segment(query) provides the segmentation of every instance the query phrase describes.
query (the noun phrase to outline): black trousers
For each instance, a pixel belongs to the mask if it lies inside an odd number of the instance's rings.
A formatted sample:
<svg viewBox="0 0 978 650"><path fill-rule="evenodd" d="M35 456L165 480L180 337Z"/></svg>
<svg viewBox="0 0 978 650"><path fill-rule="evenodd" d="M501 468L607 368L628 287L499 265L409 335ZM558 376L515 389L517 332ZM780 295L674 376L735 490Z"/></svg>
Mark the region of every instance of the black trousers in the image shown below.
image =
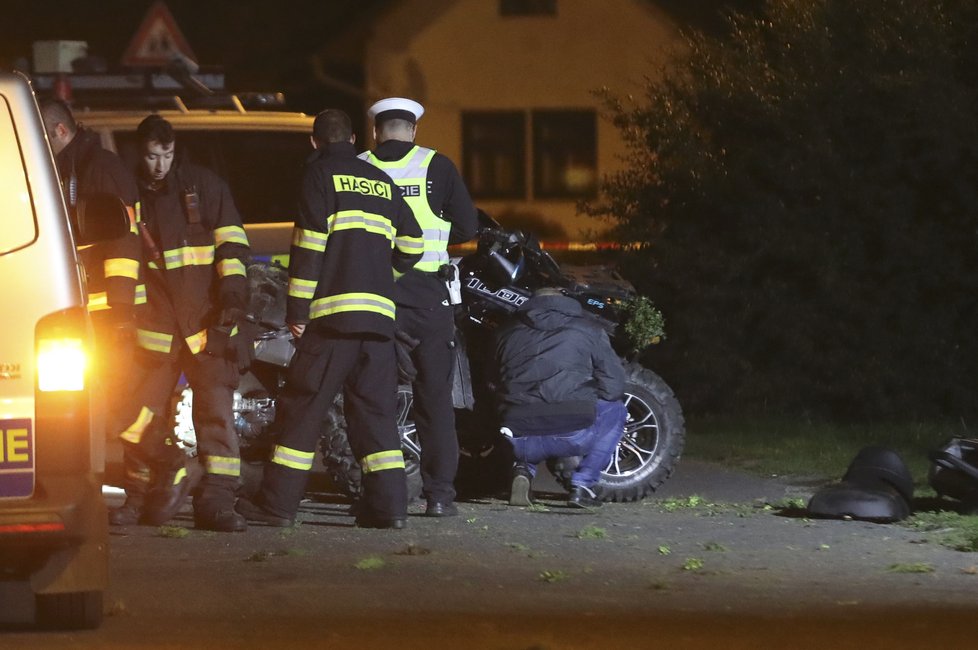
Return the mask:
<svg viewBox="0 0 978 650"><path fill-rule="evenodd" d="M455 498L454 482L458 467L459 450L452 395L453 374L455 364L454 335L455 331L453 307L441 306L431 309L421 309L398 305L396 328L420 343L410 352L417 374L413 384L414 416L421 447L421 472L423 484L422 492L427 501L450 502Z"/></svg>
<svg viewBox="0 0 978 650"><path fill-rule="evenodd" d="M278 403L275 425L279 432L271 461L266 467L261 491L257 499L262 506L279 516L294 518L305 489L317 444L322 435L322 424L339 390L344 390L344 414L347 420L350 446L363 471L360 512L380 518L402 518L406 516L407 498L403 459L395 421L397 370L393 339L366 338L307 331L299 340L296 353L289 367L285 390Z"/></svg>
<svg viewBox="0 0 978 650"><path fill-rule="evenodd" d="M194 502L195 508L210 510L231 508L233 504L240 477L240 457L238 439L233 424L233 396L239 377L236 365L227 359L202 352L194 356L184 344L167 354L139 348L136 356L137 378L131 391L132 398L120 428L123 441L127 494L138 497L147 491L149 484L145 477L148 465L158 470L182 461L183 452L174 444L169 416L172 396L181 374L185 374L193 393L192 417L196 433L199 456L205 471L200 490Z"/></svg>

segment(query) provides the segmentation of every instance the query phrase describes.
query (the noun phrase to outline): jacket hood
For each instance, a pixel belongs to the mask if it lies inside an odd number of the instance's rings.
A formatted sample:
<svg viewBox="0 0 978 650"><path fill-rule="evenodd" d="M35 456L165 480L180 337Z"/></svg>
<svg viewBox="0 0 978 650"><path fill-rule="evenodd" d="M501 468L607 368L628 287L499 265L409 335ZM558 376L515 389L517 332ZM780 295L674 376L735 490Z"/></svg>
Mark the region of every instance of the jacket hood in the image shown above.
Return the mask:
<svg viewBox="0 0 978 650"><path fill-rule="evenodd" d="M566 326L569 321L579 318L583 315L583 310L580 304L573 299L562 295L546 295L531 298L519 309L518 316L522 322L535 329L542 330L551 330Z"/></svg>

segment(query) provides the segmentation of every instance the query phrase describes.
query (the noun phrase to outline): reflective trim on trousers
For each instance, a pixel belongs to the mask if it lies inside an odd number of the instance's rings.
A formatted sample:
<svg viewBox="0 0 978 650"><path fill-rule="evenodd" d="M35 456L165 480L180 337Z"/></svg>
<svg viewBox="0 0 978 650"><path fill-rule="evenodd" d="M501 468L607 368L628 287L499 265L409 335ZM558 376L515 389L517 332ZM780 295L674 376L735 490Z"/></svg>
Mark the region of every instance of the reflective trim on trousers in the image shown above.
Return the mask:
<svg viewBox="0 0 978 650"><path fill-rule="evenodd" d="M204 460L206 473L210 474L236 477L240 476L240 458L234 457L206 456Z"/></svg>
<svg viewBox="0 0 978 650"><path fill-rule="evenodd" d="M275 445L271 462L277 464L294 469L302 471L310 471L313 465L314 452L304 452L279 445Z"/></svg>
<svg viewBox="0 0 978 650"><path fill-rule="evenodd" d="M359 460L363 474L393 469L403 469L405 465L401 450L389 450L368 455Z"/></svg>

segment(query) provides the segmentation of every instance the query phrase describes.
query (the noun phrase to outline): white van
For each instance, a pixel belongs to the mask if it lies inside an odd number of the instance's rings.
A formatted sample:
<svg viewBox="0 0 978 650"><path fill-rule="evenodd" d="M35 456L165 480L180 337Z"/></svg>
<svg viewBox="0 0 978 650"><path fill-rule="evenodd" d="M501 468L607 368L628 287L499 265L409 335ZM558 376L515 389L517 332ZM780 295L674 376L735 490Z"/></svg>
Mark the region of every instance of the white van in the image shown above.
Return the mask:
<svg viewBox="0 0 978 650"><path fill-rule="evenodd" d="M75 235L72 230L32 88L24 76L0 72L0 214L4 215L0 236L0 303L5 306L0 338L0 581L28 581L35 596L38 622L51 627L97 627L102 620L102 595L107 583L108 561L107 515L101 492L105 438L93 386L94 350L91 325L86 308L84 279L75 246L119 236L128 230L128 217L120 200L107 196L88 201L73 218Z"/></svg>

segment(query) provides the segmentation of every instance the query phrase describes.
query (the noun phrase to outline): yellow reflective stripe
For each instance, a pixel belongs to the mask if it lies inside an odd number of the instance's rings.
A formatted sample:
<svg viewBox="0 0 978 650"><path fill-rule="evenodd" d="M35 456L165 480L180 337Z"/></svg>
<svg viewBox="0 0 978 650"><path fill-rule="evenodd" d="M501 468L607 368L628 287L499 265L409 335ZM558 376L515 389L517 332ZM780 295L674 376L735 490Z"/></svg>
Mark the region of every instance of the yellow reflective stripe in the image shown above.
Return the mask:
<svg viewBox="0 0 978 650"><path fill-rule="evenodd" d="M424 242L423 238L406 236L397 236L394 241L397 249L405 253L414 254L423 253L424 249Z"/></svg>
<svg viewBox="0 0 978 650"><path fill-rule="evenodd" d="M249 244L245 230L241 227L237 226L226 226L214 230L215 243L218 247L226 243L240 244L246 246L250 245Z"/></svg>
<svg viewBox="0 0 978 650"><path fill-rule="evenodd" d="M395 309L393 301L377 294L367 293L347 293L326 297L313 301L310 306L310 315L312 319L338 313L352 311L365 311L377 313L391 318L395 318Z"/></svg>
<svg viewBox="0 0 978 650"><path fill-rule="evenodd" d="M187 475L187 470L185 467L181 467L176 473L173 481L173 485L178 485Z"/></svg>
<svg viewBox="0 0 978 650"><path fill-rule="evenodd" d="M135 444L139 443L144 432L154 417L154 413L148 408L143 405L135 422L131 424L120 434L120 438L128 442Z"/></svg>
<svg viewBox="0 0 978 650"><path fill-rule="evenodd" d="M101 292L94 292L89 294L88 299L87 308L89 312L93 312L108 309L109 307L107 300L107 293L103 291Z"/></svg>
<svg viewBox="0 0 978 650"><path fill-rule="evenodd" d="M218 276L222 278L228 277L234 275L247 276L245 265L238 259L230 258L219 261L217 267Z"/></svg>
<svg viewBox="0 0 978 650"><path fill-rule="evenodd" d="M314 452L304 452L279 445L275 445L271 462L284 466L303 471L311 470L313 464Z"/></svg>
<svg viewBox="0 0 978 650"><path fill-rule="evenodd" d="M139 220L138 211L139 202L137 200L135 207L126 205L125 207L129 219L130 229L130 233L138 235L138 229L137 224Z"/></svg>
<svg viewBox="0 0 978 650"><path fill-rule="evenodd" d="M290 256L288 255L274 255L270 257L270 262L274 265L280 266L284 268L288 268Z"/></svg>
<svg viewBox="0 0 978 650"><path fill-rule="evenodd" d="M343 230L356 229L362 229L375 234L384 235L388 240L393 240L394 230L390 220L381 215L357 210L346 210L332 214L327 219L327 228L330 233Z"/></svg>
<svg viewBox="0 0 978 650"><path fill-rule="evenodd" d="M326 251L325 250L328 235L321 232L296 227L293 232L292 245L297 247L320 252Z"/></svg>
<svg viewBox="0 0 978 650"><path fill-rule="evenodd" d="M166 269L170 270L187 266L191 266L208 265L213 264L215 255L215 247L212 245L204 246L187 246L175 249L164 251L164 260Z"/></svg>
<svg viewBox="0 0 978 650"><path fill-rule="evenodd" d="M206 329L185 338L186 343L193 354L197 354L206 347L207 339L207 330Z"/></svg>
<svg viewBox="0 0 978 650"><path fill-rule="evenodd" d="M403 469L405 465L401 450L390 450L367 455L360 460L361 468L363 474L392 469Z"/></svg>
<svg viewBox="0 0 978 650"><path fill-rule="evenodd" d="M105 277L124 277L134 279L138 279L139 265L139 261L126 258L106 258L103 264Z"/></svg>
<svg viewBox="0 0 978 650"><path fill-rule="evenodd" d="M210 474L239 477L240 475L240 458L234 457L206 456L204 460L206 473Z"/></svg>
<svg viewBox="0 0 978 650"><path fill-rule="evenodd" d="M169 334L140 329L137 329L137 344L144 349L165 353L169 353L171 349L173 336Z"/></svg>
<svg viewBox="0 0 978 650"><path fill-rule="evenodd" d="M147 293L145 284L138 284L135 289L134 304L138 305L141 304L145 304L147 301Z"/></svg>
<svg viewBox="0 0 978 650"><path fill-rule="evenodd" d="M149 261L147 266L151 269L158 270L159 268L155 261Z"/></svg>
<svg viewBox="0 0 978 650"><path fill-rule="evenodd" d="M306 280L290 276L288 290L288 296L297 298L308 299L312 299L318 284L318 280Z"/></svg>

